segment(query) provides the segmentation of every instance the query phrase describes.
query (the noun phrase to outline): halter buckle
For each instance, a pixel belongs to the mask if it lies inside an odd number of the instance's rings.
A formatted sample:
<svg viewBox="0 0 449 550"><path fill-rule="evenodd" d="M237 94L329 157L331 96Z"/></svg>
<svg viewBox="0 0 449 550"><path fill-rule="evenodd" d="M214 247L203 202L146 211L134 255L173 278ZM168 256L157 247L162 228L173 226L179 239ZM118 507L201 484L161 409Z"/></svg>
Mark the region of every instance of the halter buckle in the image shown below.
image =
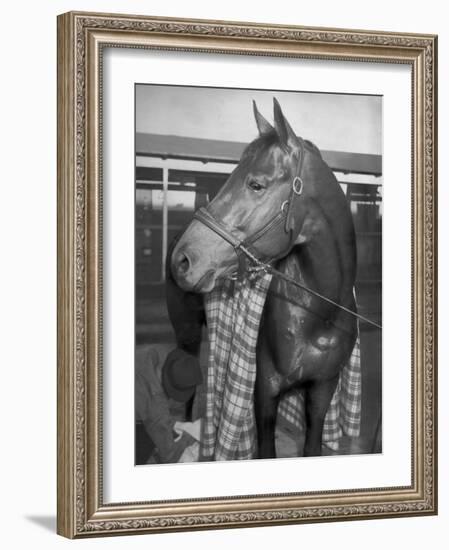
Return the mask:
<svg viewBox="0 0 449 550"><path fill-rule="evenodd" d="M292 187L293 192L297 195L301 195L303 190L303 182L300 176L296 176L293 180ZM299 184L299 189L298 187Z"/></svg>
<svg viewBox="0 0 449 550"><path fill-rule="evenodd" d="M285 214L289 211L287 210L289 206L289 200L286 200L282 203L281 207L281 211Z"/></svg>

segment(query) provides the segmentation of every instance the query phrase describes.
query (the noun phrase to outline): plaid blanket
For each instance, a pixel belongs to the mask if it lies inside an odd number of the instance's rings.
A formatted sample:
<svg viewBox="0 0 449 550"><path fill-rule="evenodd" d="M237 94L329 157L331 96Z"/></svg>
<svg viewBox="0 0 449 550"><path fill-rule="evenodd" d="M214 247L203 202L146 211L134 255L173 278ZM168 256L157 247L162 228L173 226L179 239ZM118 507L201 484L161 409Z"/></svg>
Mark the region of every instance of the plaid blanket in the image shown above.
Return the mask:
<svg viewBox="0 0 449 550"><path fill-rule="evenodd" d="M260 320L271 279L270 273L259 277L250 277L235 281L225 280L208 294L205 301L209 342L206 408L202 429L200 452L200 460L236 460L255 458L257 453L256 428L254 410L254 387L256 375L256 347ZM352 356L341 372L340 379L326 417L322 441L334 448L343 434L355 437L359 435L361 406L360 340L358 338ZM305 426L303 393L293 389L280 400L277 418L299 429Z"/></svg>

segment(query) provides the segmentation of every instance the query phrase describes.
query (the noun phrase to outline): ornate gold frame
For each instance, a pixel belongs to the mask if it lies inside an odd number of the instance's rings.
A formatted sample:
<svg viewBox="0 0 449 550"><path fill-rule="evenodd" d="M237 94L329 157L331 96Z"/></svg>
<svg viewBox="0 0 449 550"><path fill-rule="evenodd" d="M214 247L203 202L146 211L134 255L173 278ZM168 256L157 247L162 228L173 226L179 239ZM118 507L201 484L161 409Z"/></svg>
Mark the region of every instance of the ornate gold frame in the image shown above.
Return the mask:
<svg viewBox="0 0 449 550"><path fill-rule="evenodd" d="M437 36L210 21L71 12L58 17L58 521L58 533L71 538L103 535L269 525L293 523L435 514L437 510L436 367L436 252L436 150ZM413 324L412 455L412 486L371 490L329 491L319 493L217 498L199 500L144 503L104 504L102 500L101 384L102 354L102 326L101 315L102 283L101 122L101 52L104 45L119 47L149 48L258 55L302 57L409 64L412 69L413 178L412 231Z"/></svg>

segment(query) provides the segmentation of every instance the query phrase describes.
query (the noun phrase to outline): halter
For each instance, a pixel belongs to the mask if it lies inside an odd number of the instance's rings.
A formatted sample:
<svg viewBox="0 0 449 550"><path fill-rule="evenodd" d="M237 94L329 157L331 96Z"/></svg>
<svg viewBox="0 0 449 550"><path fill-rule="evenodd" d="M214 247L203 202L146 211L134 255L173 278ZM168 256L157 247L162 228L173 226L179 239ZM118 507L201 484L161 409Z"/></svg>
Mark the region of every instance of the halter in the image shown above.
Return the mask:
<svg viewBox="0 0 449 550"><path fill-rule="evenodd" d="M284 257L290 250L297 235L293 235L295 203L298 197L302 194L304 185L301 176L304 160L304 140L298 137L300 148L296 174L292 180L289 198L282 203L278 212L260 229L250 236L244 239L237 238L229 228L215 218L206 207L202 207L195 212L194 218L209 228L232 246L238 258L240 272L245 269L244 261L245 257L253 264L247 271L261 271L270 274L295 286L376 327L382 329L381 325L353 311L312 289L300 283L274 268L271 264L278 259ZM263 261L260 254L254 246L256 242L279 225L285 219L284 231L291 234L288 249L268 261Z"/></svg>
<svg viewBox="0 0 449 550"><path fill-rule="evenodd" d="M278 212L264 225L252 235L244 239L240 239L233 234L232 231L214 217L206 207L202 207L195 212L194 218L201 222L227 242L233 247L239 259L241 265L242 254L254 263L255 261L263 263L261 255L254 246L256 242L281 224L285 218L284 228L286 233L291 233L289 244L287 250L282 252L277 256L270 259L270 263L284 256L290 249L296 237L293 233L294 225L294 208L296 199L303 193L303 182L301 175L304 159L304 142L299 137L300 143L299 158L296 173L292 181L289 198L282 203Z"/></svg>

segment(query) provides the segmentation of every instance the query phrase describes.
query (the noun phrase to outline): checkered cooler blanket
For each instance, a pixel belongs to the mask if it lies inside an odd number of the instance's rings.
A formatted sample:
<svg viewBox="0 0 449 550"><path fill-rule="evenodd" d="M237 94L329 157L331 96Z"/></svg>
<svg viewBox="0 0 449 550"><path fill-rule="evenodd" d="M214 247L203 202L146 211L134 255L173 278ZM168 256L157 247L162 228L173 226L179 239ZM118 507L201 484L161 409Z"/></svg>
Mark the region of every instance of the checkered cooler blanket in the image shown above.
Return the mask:
<svg viewBox="0 0 449 550"><path fill-rule="evenodd" d="M206 408L202 429L200 452L200 460L234 460L255 458L257 452L254 407L254 387L256 375L256 346L260 320L271 279L270 273L256 278L250 277L237 281L225 280L206 296L205 305L208 328L209 345ZM354 437L359 436L361 408L361 390L360 347L358 338L351 357L341 372L340 379L326 417L322 441L335 449L342 434ZM279 401L278 418L298 428L304 428L304 398L300 391L292 390Z"/></svg>

